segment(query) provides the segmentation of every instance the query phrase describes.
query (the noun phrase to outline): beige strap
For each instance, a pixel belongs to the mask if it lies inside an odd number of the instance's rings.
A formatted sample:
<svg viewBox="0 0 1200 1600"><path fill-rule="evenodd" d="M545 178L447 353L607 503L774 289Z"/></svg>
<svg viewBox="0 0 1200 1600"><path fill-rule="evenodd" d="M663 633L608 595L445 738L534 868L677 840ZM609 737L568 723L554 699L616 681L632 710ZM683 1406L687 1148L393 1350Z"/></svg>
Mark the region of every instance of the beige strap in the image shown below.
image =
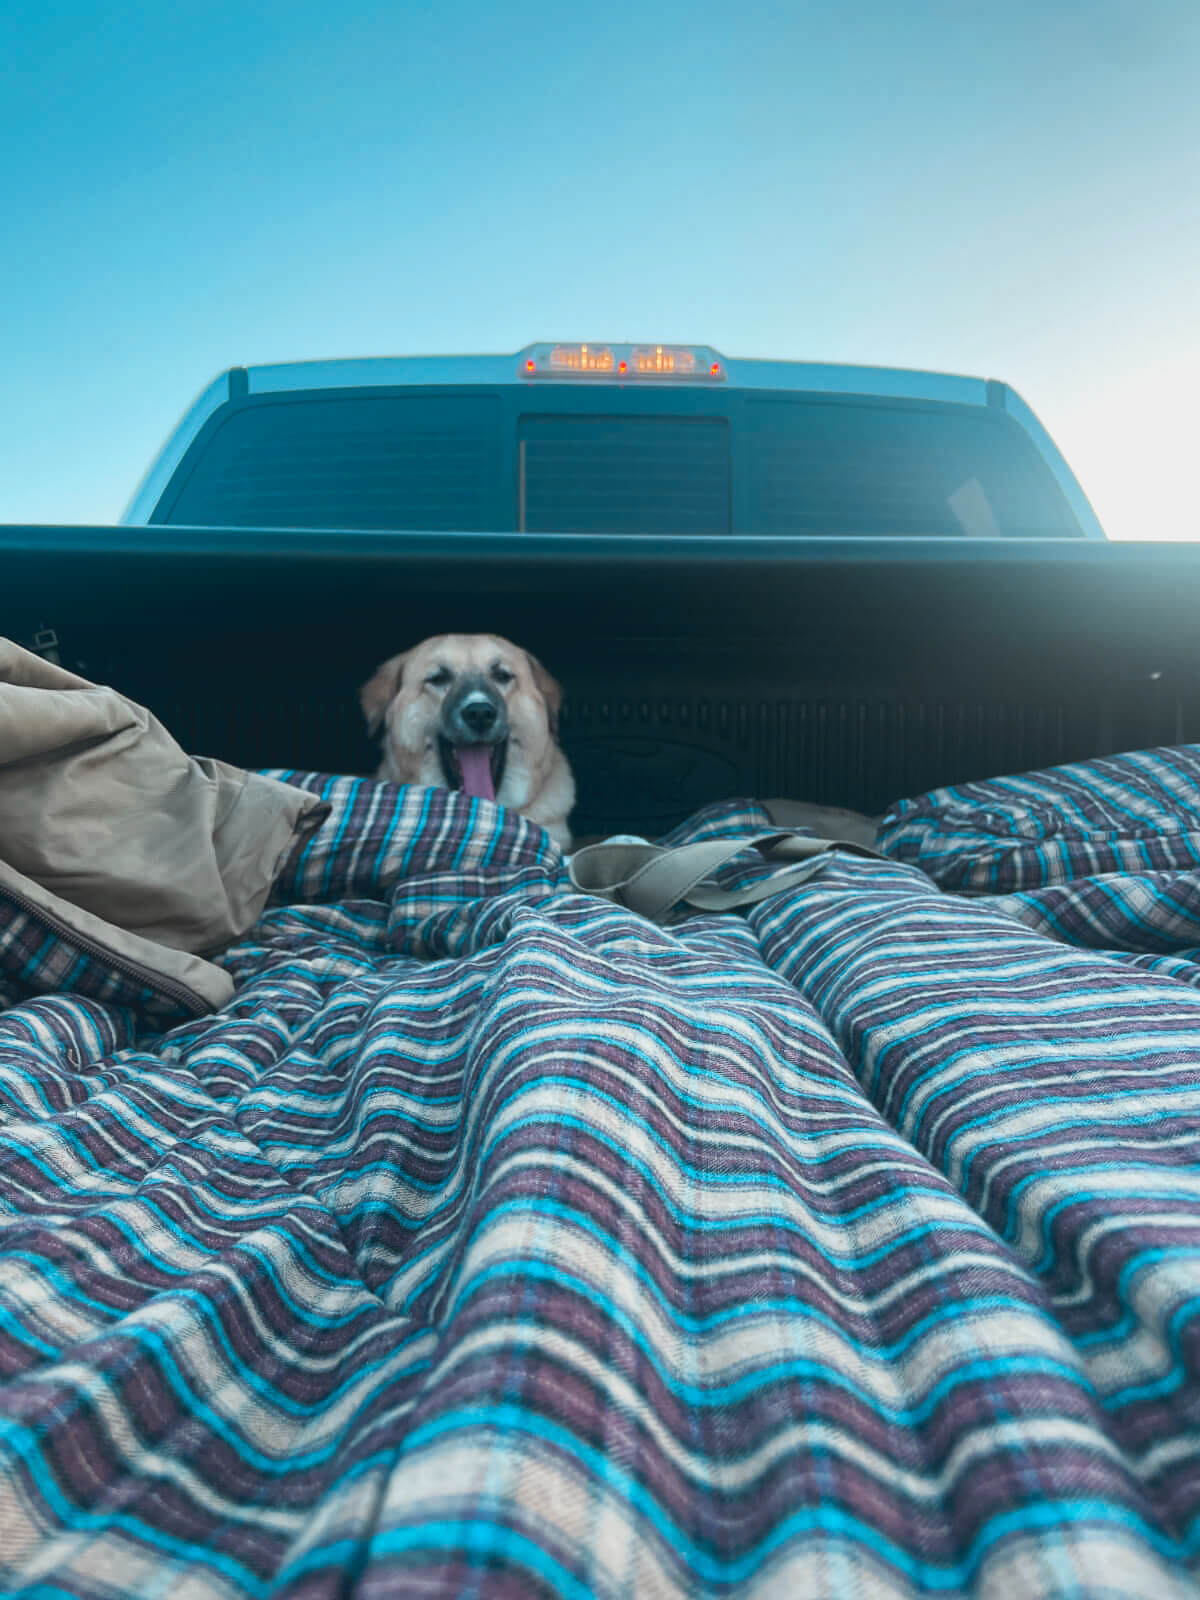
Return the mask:
<svg viewBox="0 0 1200 1600"><path fill-rule="evenodd" d="M871 848L855 840L828 840L779 831L744 838L703 841L672 848L650 844L596 843L574 853L569 864L570 881L577 889L604 897L659 923L681 902L703 911L724 911L758 902L808 879L817 871L823 858L836 848L861 856L883 859ZM726 890L705 882L719 867L752 846L770 862L792 862L796 864L742 889Z"/></svg>
<svg viewBox="0 0 1200 1600"><path fill-rule="evenodd" d="M849 809L819 805L787 799L773 799L761 802L772 823L780 828L795 829L835 842L851 841L867 848L874 848L880 817L870 817Z"/></svg>

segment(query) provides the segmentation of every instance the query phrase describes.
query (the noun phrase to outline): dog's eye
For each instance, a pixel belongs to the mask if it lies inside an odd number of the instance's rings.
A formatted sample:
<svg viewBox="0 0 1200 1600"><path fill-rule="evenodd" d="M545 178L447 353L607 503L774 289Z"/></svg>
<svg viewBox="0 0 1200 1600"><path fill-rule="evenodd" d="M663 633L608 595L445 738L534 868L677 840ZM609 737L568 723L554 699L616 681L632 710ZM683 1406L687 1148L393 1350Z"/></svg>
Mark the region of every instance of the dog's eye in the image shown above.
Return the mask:
<svg viewBox="0 0 1200 1600"><path fill-rule="evenodd" d="M503 666L497 665L492 670L492 677L494 681L501 685L506 685L510 683L514 680L514 674Z"/></svg>
<svg viewBox="0 0 1200 1600"><path fill-rule="evenodd" d="M440 667L426 677L425 684L434 687L445 687L451 680L451 673L444 667Z"/></svg>

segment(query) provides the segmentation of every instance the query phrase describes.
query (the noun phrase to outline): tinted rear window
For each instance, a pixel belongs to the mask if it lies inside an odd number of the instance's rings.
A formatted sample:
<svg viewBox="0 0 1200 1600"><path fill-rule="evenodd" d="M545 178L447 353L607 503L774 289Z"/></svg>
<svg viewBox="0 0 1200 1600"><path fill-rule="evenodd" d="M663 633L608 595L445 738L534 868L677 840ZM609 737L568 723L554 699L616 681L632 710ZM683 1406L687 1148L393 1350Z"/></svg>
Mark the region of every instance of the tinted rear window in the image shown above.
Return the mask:
<svg viewBox="0 0 1200 1600"><path fill-rule="evenodd" d="M307 394L249 401L226 412L195 442L153 520L204 526L507 531L664 535L737 533L812 536L1078 537L1082 534L1051 472L1016 422L998 409L852 397L752 393L628 395L613 390L585 398L579 390L561 398L516 387L482 392Z"/></svg>
<svg viewBox="0 0 1200 1600"><path fill-rule="evenodd" d="M232 412L210 438L167 517L174 524L296 528L400 528L472 531L511 526L511 515L501 503L501 442L499 402L495 396L408 395L325 398L253 404Z"/></svg>
<svg viewBox="0 0 1200 1600"><path fill-rule="evenodd" d="M748 531L762 534L829 536L1059 537L1081 533L1061 490L1026 435L1010 417L995 409L822 399L754 397L746 403L746 479Z"/></svg>

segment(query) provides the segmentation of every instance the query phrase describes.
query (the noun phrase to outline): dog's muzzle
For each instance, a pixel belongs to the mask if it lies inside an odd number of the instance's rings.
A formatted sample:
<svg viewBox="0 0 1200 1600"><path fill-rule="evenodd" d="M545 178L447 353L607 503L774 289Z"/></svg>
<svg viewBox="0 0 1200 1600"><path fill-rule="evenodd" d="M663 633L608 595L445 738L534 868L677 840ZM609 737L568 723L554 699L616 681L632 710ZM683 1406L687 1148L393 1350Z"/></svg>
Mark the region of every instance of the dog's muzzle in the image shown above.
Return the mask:
<svg viewBox="0 0 1200 1600"><path fill-rule="evenodd" d="M443 705L438 742L439 756L447 786L473 796L494 801L503 779L509 732L504 702L486 682L467 681L456 688Z"/></svg>

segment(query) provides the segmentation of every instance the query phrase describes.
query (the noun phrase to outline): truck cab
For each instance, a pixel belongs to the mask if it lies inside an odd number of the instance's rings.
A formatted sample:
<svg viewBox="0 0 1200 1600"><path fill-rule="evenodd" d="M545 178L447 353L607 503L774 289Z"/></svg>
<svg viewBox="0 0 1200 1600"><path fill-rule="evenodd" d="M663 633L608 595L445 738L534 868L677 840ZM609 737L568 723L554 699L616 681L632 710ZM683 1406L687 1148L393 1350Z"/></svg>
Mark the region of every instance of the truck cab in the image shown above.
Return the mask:
<svg viewBox="0 0 1200 1600"><path fill-rule="evenodd" d="M204 390L153 464L122 519L125 524L544 534L786 538L1104 539L1104 534L1079 484L1038 419L1008 385L992 380L887 369L727 358L708 346L543 343L503 356L420 357L327 361L230 369Z"/></svg>

